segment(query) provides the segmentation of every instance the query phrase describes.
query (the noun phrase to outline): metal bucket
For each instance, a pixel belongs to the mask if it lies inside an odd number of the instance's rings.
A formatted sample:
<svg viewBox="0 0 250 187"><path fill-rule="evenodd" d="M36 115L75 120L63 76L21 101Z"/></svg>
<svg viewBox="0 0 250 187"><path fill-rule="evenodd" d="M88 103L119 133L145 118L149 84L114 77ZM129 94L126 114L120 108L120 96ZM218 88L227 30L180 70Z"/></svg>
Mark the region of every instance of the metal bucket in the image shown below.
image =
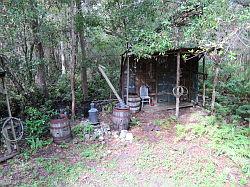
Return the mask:
<svg viewBox="0 0 250 187"><path fill-rule="evenodd" d="M112 117L112 121L114 124L114 129L117 130L128 130L129 126L130 116L130 112L129 107L126 107L120 108L117 107L113 109L113 113L111 119Z"/></svg>
<svg viewBox="0 0 250 187"><path fill-rule="evenodd" d="M131 114L132 113L136 113L140 111L141 107L141 98L139 96L135 95L129 95L128 100L127 106L128 105L130 109Z"/></svg>
<svg viewBox="0 0 250 187"><path fill-rule="evenodd" d="M54 119L50 121L50 132L53 138L53 141L56 143L69 142L72 138L71 130L69 121L67 117L60 119Z"/></svg>

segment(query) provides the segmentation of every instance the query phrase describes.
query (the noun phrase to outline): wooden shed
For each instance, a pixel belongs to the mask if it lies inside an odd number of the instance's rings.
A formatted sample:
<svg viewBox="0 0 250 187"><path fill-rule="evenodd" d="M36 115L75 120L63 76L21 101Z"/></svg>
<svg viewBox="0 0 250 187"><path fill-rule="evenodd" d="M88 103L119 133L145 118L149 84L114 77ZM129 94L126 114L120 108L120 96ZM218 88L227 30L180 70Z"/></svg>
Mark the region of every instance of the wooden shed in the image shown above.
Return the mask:
<svg viewBox="0 0 250 187"><path fill-rule="evenodd" d="M199 49L195 48L183 48L179 49L167 51L164 54L156 53L152 55L148 58L138 58L134 55L129 53L122 55L121 65L120 88L121 94L125 101L128 95L135 94L140 95L140 87L143 85L147 85L149 92L149 96L153 99L154 103L164 103L167 105L176 103L176 98L173 93L173 89L177 86L183 86L189 91L186 95L180 97L180 102L186 102L197 101L198 95L199 85L204 83L206 76L204 72L205 59L203 53L199 53Z"/></svg>

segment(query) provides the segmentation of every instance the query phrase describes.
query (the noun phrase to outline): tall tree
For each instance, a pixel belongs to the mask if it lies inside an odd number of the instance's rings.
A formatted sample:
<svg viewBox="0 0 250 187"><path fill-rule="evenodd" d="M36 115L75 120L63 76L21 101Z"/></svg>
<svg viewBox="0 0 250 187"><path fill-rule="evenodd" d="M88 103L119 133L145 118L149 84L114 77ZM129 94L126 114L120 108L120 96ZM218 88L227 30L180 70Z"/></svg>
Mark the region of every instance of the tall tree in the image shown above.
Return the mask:
<svg viewBox="0 0 250 187"><path fill-rule="evenodd" d="M40 16L37 10L38 5L36 1L32 0L30 2L32 12L34 13L33 18L31 25L31 26L33 33L34 43L36 50L36 55L38 59L38 63L36 77L36 83L38 88L41 89L42 92L45 97L48 97L48 91L46 81L46 69L44 57L44 48L41 39L39 35L40 29L41 31L40 25L41 20L39 18Z"/></svg>
<svg viewBox="0 0 250 187"><path fill-rule="evenodd" d="M75 25L75 2L72 0L71 3L70 7L71 17L70 31L71 35L71 57L70 70L70 74L71 92L71 100L72 98L71 105L72 117L74 120L75 116L76 105L75 88L75 76L76 58L76 42Z"/></svg>
<svg viewBox="0 0 250 187"><path fill-rule="evenodd" d="M86 42L84 25L86 25L83 22L83 12L82 7L81 0L76 0L77 8L78 12L77 13L77 17L78 17L77 21L79 21L77 31L78 29L80 43L81 51L81 57L80 68L81 86L83 97L83 101L87 100L88 98L88 89L87 74L86 57ZM88 1L86 0L85 4L87 9L88 9Z"/></svg>

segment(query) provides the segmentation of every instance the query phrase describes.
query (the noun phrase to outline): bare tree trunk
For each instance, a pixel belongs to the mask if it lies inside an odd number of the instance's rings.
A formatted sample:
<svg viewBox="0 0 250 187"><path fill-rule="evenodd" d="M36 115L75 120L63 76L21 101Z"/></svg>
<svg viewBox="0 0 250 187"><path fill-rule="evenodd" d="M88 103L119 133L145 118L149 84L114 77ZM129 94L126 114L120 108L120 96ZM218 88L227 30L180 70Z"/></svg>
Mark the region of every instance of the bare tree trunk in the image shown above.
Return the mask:
<svg viewBox="0 0 250 187"><path fill-rule="evenodd" d="M37 66L37 71L36 75L35 82L37 85L37 86L42 92L45 98L49 97L48 96L48 93L46 81L46 67L44 63L44 51L42 43L39 37L39 19L37 15L35 15L35 19L32 21L32 25L31 25L34 37L34 46L36 50L35 49L37 58L38 56L39 61L38 68ZM32 3L32 7L35 11L36 5L37 7L36 3Z"/></svg>
<svg viewBox="0 0 250 187"><path fill-rule="evenodd" d="M36 81L37 86L42 92L46 99L48 97L48 93L46 81L46 71L44 61L44 52L43 47L41 42L38 42L36 46L36 48L38 56L40 62L37 68Z"/></svg>
<svg viewBox="0 0 250 187"><path fill-rule="evenodd" d="M60 49L61 63L61 73L62 75L66 74L65 58L64 51L64 45L62 40L60 43Z"/></svg>
<svg viewBox="0 0 250 187"><path fill-rule="evenodd" d="M86 59L86 40L84 34L84 29L82 28L78 31L79 35L81 51L81 62L80 66L81 70L80 71L81 83L81 87L83 95L83 101L86 101L88 97L88 89L87 76ZM83 17L82 14L81 1L79 0L77 0L77 4L78 14L80 14L81 18Z"/></svg>
<svg viewBox="0 0 250 187"><path fill-rule="evenodd" d="M219 64L217 63L215 63L215 74L213 82L213 88L212 95L211 110L213 114L215 111L215 106L216 92L216 87L218 83L219 68Z"/></svg>
<svg viewBox="0 0 250 187"><path fill-rule="evenodd" d="M86 57L85 49L85 45L86 47L84 40L84 39L82 35L82 32L81 34L79 33L80 40L81 50L82 55L81 70L81 86L83 94L83 99L85 102L88 98L88 91L87 74L87 69L85 63L85 55Z"/></svg>
<svg viewBox="0 0 250 187"><path fill-rule="evenodd" d="M72 13L71 20L71 56L70 73L71 91L71 97L72 101L71 105L72 115L72 119L76 118L75 117L76 102L75 99L75 74L76 56L76 38L74 25L74 21L75 5L74 1L71 1L71 8L70 6L71 11L70 12Z"/></svg>
<svg viewBox="0 0 250 187"><path fill-rule="evenodd" d="M205 57L203 57L203 101L202 106L205 107L205 97L206 91L205 78Z"/></svg>

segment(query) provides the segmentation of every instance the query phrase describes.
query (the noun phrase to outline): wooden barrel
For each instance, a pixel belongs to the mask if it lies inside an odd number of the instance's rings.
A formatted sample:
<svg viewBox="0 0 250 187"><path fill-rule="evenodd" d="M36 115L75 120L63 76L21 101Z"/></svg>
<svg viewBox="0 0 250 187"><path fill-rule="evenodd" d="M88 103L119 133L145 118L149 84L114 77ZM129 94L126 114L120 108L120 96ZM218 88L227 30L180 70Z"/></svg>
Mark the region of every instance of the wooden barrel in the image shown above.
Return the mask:
<svg viewBox="0 0 250 187"><path fill-rule="evenodd" d="M141 98L139 96L135 95L129 95L128 99L128 103L127 105L129 106L131 114L132 113L136 113L140 111L141 107Z"/></svg>
<svg viewBox="0 0 250 187"><path fill-rule="evenodd" d="M111 119L112 117L112 121L114 124L114 129L117 130L128 130L129 126L130 118L130 112L129 107L121 108L116 107L113 109L113 113Z"/></svg>
<svg viewBox="0 0 250 187"><path fill-rule="evenodd" d="M69 142L72 138L71 130L68 118L66 117L65 117L61 119L54 119L50 121L50 131L53 138L53 141L56 143Z"/></svg>

